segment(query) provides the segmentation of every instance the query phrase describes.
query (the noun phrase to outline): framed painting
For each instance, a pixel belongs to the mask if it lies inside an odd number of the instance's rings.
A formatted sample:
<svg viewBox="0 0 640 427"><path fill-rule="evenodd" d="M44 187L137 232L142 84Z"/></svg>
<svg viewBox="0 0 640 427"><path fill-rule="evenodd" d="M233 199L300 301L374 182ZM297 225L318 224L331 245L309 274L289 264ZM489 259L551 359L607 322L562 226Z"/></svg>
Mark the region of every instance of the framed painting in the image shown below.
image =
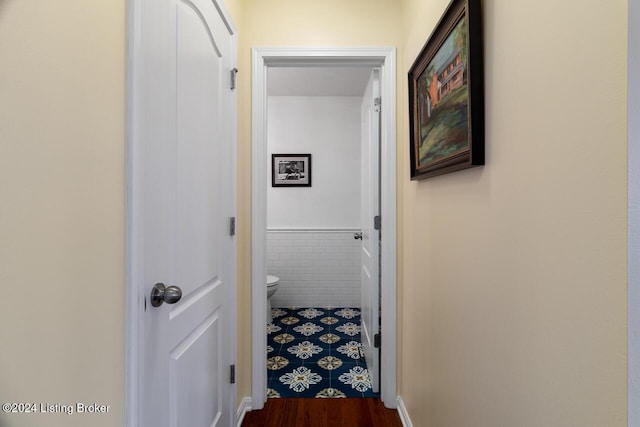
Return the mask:
<svg viewBox="0 0 640 427"><path fill-rule="evenodd" d="M311 187L311 154L272 154L272 187Z"/></svg>
<svg viewBox="0 0 640 427"><path fill-rule="evenodd" d="M409 88L411 180L418 180L448 173L484 164L484 84L481 0L452 0L413 64L408 74Z"/></svg>

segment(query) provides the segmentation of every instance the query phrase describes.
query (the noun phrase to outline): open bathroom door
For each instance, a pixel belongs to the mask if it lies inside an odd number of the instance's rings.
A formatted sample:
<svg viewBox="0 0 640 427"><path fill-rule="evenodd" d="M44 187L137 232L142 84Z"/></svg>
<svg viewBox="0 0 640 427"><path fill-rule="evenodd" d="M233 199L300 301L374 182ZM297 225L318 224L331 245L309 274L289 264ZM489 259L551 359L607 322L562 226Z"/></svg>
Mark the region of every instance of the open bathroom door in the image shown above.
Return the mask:
<svg viewBox="0 0 640 427"><path fill-rule="evenodd" d="M379 69L373 69L363 99L361 110L361 224L362 228L361 267L361 340L363 352L365 357L374 392L379 392L380 374L380 351L379 347L380 319L380 257L380 150L380 82Z"/></svg>

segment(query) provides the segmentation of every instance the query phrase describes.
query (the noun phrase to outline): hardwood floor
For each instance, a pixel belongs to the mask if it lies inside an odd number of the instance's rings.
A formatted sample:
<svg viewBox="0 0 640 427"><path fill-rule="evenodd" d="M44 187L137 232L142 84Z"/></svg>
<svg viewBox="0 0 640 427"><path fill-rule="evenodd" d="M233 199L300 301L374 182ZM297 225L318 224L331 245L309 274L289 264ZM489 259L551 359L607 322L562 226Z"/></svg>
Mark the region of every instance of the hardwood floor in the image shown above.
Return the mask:
<svg viewBox="0 0 640 427"><path fill-rule="evenodd" d="M248 412L243 419L242 427L363 427L403 427L396 410L385 408L380 399L374 398L279 398L277 399L269 399L262 410Z"/></svg>

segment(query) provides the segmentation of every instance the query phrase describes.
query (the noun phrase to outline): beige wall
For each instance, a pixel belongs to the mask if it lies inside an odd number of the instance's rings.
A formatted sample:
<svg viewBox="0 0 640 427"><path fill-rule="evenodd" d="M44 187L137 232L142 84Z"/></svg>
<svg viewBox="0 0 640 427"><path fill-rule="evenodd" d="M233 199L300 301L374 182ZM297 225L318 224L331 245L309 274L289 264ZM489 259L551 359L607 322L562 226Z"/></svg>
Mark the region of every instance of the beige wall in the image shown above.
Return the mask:
<svg viewBox="0 0 640 427"><path fill-rule="evenodd" d="M410 182L404 168L404 279L401 316L402 335L400 392L415 426L626 426L626 0L607 2L553 1L523 2L484 0L487 166L418 182ZM404 76L449 1L406 0L402 25L406 30L405 61L398 74ZM408 124L404 122L402 142L408 141Z"/></svg>
<svg viewBox="0 0 640 427"><path fill-rule="evenodd" d="M251 177L244 172L251 170L251 48L269 46L287 47L300 46L398 46L400 42L400 11L397 0L356 0L352 1L330 0L319 2L302 2L298 0L245 0L239 51L239 175L238 179L239 257L239 327L239 379L238 396L251 396L251 318L247 315L251 310Z"/></svg>
<svg viewBox="0 0 640 427"><path fill-rule="evenodd" d="M125 98L126 1L107 1L66 0L61 2L28 0L0 0L0 179L0 350L0 402L83 403L112 405L108 414L88 416L0 414L0 423L3 427L54 426L115 426L124 424L124 259Z"/></svg>

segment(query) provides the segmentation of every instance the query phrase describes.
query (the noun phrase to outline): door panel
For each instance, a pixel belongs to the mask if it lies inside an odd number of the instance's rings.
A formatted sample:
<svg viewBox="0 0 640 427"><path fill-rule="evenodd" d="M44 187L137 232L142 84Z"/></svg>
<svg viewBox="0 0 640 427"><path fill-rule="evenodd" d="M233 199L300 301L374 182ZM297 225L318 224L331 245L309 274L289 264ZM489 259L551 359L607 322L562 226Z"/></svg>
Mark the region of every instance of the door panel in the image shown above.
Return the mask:
<svg viewBox="0 0 640 427"><path fill-rule="evenodd" d="M176 134L177 140L187 142L177 145L176 161L178 171L189 172L177 174L176 211L177 217L176 254L182 261L177 266L177 280L182 283L184 295L188 295L204 284L219 276L220 256L219 246L223 212L216 208L221 205L222 190L219 185L204 185L200 183L220 183L222 166L221 147L219 143L222 139L220 111L222 64L222 60L210 36L209 28L192 3L179 1L177 5L177 65L176 79L177 109Z"/></svg>
<svg viewBox="0 0 640 427"><path fill-rule="evenodd" d="M361 341L374 392L379 392L379 376L380 364L379 349L374 347L374 336L379 333L379 256L380 232L374 228L374 217L380 214L380 191L379 156L380 144L379 111L376 111L375 101L379 96L379 70L374 69L366 89L361 109L361 213L362 235L361 262Z"/></svg>
<svg viewBox="0 0 640 427"><path fill-rule="evenodd" d="M218 7L211 0L149 0L143 16L146 61L144 96L144 172L142 218L144 232L142 243L145 294L144 341L145 372L143 377L142 416L146 427L204 427L233 425L235 389L230 385L228 373L234 353L229 343L235 319L235 307L228 305L235 275L235 244L229 233L229 220L235 209L232 190L234 181L232 128L235 124L234 99L228 79L235 62L235 41ZM183 297L176 303L152 307L149 301L150 290L157 282L181 287Z"/></svg>
<svg viewBox="0 0 640 427"><path fill-rule="evenodd" d="M189 425L205 426L216 425L222 417L222 410L218 388L220 364L217 353L211 350L221 345L220 332L220 320L217 314L212 314L169 354L171 359L169 372L171 393L170 400L170 418L174 425L180 426ZM193 370L193 366L205 367L201 370Z"/></svg>

